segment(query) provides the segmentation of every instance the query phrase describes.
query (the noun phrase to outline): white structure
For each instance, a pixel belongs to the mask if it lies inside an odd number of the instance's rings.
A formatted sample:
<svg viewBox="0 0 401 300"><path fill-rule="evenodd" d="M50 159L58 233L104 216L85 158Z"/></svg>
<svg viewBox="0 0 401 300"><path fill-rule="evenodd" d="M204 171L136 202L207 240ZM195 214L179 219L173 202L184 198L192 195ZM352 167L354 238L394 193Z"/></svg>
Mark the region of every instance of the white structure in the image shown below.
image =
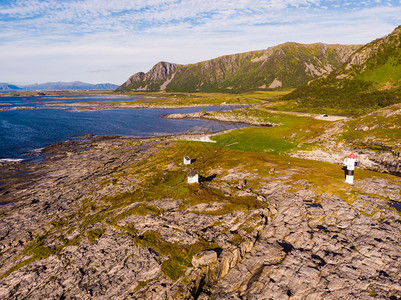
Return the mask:
<svg viewBox="0 0 401 300"><path fill-rule="evenodd" d="M189 184L194 183L199 183L199 181L198 172L194 170L193 170L188 173L188 182Z"/></svg>
<svg viewBox="0 0 401 300"><path fill-rule="evenodd" d="M353 152L344 160L344 164L346 167L346 178L345 182L351 184L353 184L354 171L356 163L356 157L354 153Z"/></svg>
<svg viewBox="0 0 401 300"><path fill-rule="evenodd" d="M185 156L184 159L184 165L188 165L191 164L191 159L187 156Z"/></svg>

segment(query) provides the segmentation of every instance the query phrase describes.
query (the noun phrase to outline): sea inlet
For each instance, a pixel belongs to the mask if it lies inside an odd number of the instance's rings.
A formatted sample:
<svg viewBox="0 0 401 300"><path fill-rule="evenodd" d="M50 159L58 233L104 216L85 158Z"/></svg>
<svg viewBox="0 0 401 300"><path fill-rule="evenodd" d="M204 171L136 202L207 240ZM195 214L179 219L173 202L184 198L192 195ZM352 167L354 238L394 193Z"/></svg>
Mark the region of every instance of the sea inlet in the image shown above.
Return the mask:
<svg viewBox="0 0 401 300"><path fill-rule="evenodd" d="M243 124L194 119L167 119L161 118L162 115L178 113L190 113L202 110L208 111L232 109L236 107L204 107L177 109L114 109L97 110L85 109L81 107L45 106L49 104L54 105L65 103L115 101L134 101L139 98L116 97L93 95L76 95L66 96L61 96L0 97L0 162L16 159L29 159L28 153L55 143L64 141L88 134L101 135L114 135L144 137L188 133L214 132L247 126Z"/></svg>

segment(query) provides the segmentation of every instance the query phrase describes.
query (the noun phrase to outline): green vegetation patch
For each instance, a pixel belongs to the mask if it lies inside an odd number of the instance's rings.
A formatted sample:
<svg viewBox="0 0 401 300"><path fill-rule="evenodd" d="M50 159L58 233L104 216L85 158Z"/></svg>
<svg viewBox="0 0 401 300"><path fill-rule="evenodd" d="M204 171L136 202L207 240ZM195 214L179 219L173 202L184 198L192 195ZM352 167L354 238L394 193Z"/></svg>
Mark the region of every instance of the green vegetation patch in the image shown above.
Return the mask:
<svg viewBox="0 0 401 300"><path fill-rule="evenodd" d="M235 136L231 133L215 136L212 139L218 142L214 145L217 147L222 147L232 149L254 152L265 152L278 154L287 152L291 150L297 146L283 138L278 138L271 135L269 129L265 128L257 127L252 127L250 128L242 129L235 132Z"/></svg>
<svg viewBox="0 0 401 300"><path fill-rule="evenodd" d="M160 215L161 212L157 207L145 204L140 204L133 207L133 208L127 211L129 214L134 215L142 215L144 216L150 213L154 215Z"/></svg>
<svg viewBox="0 0 401 300"><path fill-rule="evenodd" d="M141 203L119 214L108 222L111 224L116 225L118 221L122 220L131 215L140 215L144 216L148 214L149 213L155 215L155 216L160 215L161 211L156 207L151 205L147 205L146 203Z"/></svg>
<svg viewBox="0 0 401 300"><path fill-rule="evenodd" d="M185 269L192 266L191 261L193 256L200 251L213 249L217 247L217 244L204 241L205 240L200 240L193 244L187 245L181 245L177 243L169 243L162 239L159 233L146 231L142 236L133 238L136 245L151 248L158 252L160 256L170 256L167 260L162 263L161 269L164 275L173 280L175 280L184 275Z"/></svg>
<svg viewBox="0 0 401 300"><path fill-rule="evenodd" d="M251 109L236 110L229 112L217 112L222 115L227 114L239 118L245 115L251 118L257 118L262 122L266 122L281 125L277 126L271 127L260 126L241 129L224 134L218 135L212 137L217 143L211 146L254 152L262 152L274 154L283 154L295 149L303 149L308 146L307 144L309 140L323 133L327 125L326 121L317 120L309 117L302 117L291 114L279 113L281 112L273 113L263 109L249 108Z"/></svg>
<svg viewBox="0 0 401 300"><path fill-rule="evenodd" d="M371 147L373 149L383 147L392 147L396 145L400 145L401 137L401 114L397 112L401 109L401 104L390 106L371 114L347 121L346 125L343 127L344 131L340 137L357 146L358 144Z"/></svg>
<svg viewBox="0 0 401 300"><path fill-rule="evenodd" d="M45 240L47 236L40 236L34 241L27 245L24 249L22 253L26 255L32 255L36 259L41 259L46 258L53 254L57 253L57 249L53 249L44 245Z"/></svg>
<svg viewBox="0 0 401 300"><path fill-rule="evenodd" d="M31 263L36 259L35 257L31 257L31 258L25 260L19 263L8 270L0 276L0 280L6 277L12 273L13 272Z"/></svg>
<svg viewBox="0 0 401 300"><path fill-rule="evenodd" d="M191 194L183 200L183 203L179 209L199 214L218 215L223 215L237 211L243 211L248 212L255 209L263 208L266 206L254 197L238 197L225 195L223 191L216 189L211 188L205 185L203 186L191 186ZM220 208L215 210L208 210L198 211L190 210L188 206L193 206L203 203L221 203L225 204Z"/></svg>
<svg viewBox="0 0 401 300"><path fill-rule="evenodd" d="M393 84L397 84L401 79L401 66L400 61L395 58L396 57L391 57L387 62L380 66L379 66L373 70L368 70L364 72L364 73L360 75L360 79L371 82L379 88L383 87L387 83Z"/></svg>
<svg viewBox="0 0 401 300"><path fill-rule="evenodd" d="M55 249L45 246L44 244L47 236L44 235L37 238L26 246L22 252L23 255L31 255L31 257L20 262L8 270L0 276L0 280L6 277L13 272L31 263L36 260L44 259L50 256L50 255L59 253L64 246L59 247Z"/></svg>
<svg viewBox="0 0 401 300"><path fill-rule="evenodd" d="M95 240L101 237L105 230L103 229L97 229L93 230L90 230L86 231L86 235L88 242L92 244Z"/></svg>
<svg viewBox="0 0 401 300"><path fill-rule="evenodd" d="M133 293L137 292L139 290L144 287L150 282L153 280L151 278L150 280L144 281L138 281L137 285L133 291Z"/></svg>

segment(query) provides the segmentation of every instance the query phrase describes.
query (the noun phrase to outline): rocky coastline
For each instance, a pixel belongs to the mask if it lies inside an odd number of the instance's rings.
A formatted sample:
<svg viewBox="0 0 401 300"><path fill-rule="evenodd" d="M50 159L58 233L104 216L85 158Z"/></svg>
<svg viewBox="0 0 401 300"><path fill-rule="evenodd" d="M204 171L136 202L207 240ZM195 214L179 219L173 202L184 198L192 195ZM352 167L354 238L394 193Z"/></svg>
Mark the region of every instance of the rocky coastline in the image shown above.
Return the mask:
<svg viewBox="0 0 401 300"><path fill-rule="evenodd" d="M0 299L41 299L45 298L70 299L302 299L399 299L401 295L401 236L401 216L390 204L399 201L401 193L401 179L388 175L373 176L367 173L356 180L354 186L339 185L337 192L331 192L307 174L311 166L303 166L306 161L288 157L277 160L274 156L248 154L205 146L191 155L198 160L193 164L204 176L201 185L187 187L181 154L193 151L191 145L172 137L138 139L134 138L88 136L81 140L64 142L43 149L47 159L40 163L9 163L0 165L0 242ZM184 188L190 193L180 196Z"/></svg>
<svg viewBox="0 0 401 300"><path fill-rule="evenodd" d="M269 122L263 122L256 120L252 120L252 118L251 117L241 118L229 116L222 115L216 116L209 113L205 111L199 111L201 112L189 113L179 113L166 115L162 116L163 118L174 119L188 119L186 118L204 119L215 120L223 122L234 122L238 123L238 122L250 125L257 126L264 126L268 127L279 126L279 124L277 124Z"/></svg>
<svg viewBox="0 0 401 300"><path fill-rule="evenodd" d="M91 110L116 109L164 109L187 108L194 108L211 107L220 106L224 107L237 106L249 106L245 104L219 104L209 103L193 104L189 103L185 104L162 104L152 103L150 100L149 103L135 103L135 101L130 102L114 102L108 103L96 102L84 103L86 102L74 103L67 103L47 104L43 107L50 107L55 108L62 107L74 107Z"/></svg>

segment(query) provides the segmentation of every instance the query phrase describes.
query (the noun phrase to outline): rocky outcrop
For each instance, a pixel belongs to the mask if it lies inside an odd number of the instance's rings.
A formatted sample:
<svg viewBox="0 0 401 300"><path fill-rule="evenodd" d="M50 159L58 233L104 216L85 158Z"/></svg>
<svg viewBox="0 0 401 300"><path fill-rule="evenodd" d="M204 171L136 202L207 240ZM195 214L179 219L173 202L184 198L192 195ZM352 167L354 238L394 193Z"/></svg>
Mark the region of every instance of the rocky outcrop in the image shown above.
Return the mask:
<svg viewBox="0 0 401 300"><path fill-rule="evenodd" d="M396 299L400 297L401 243L400 231L401 215L391 206L399 201L401 182L397 177L381 176L358 178L353 186L342 185L327 174L321 187L321 179L308 174L317 170L313 164L285 157L226 150L205 146L201 149L166 138L143 139L89 136L84 139L57 144L45 149L46 161L36 164L13 163L0 165L0 238L1 244L0 267L0 299L32 298L95 299L262 299L371 299ZM199 186L187 186L185 176L187 169L181 162L184 153L197 159L191 166L198 169L202 179Z"/></svg>
<svg viewBox="0 0 401 300"><path fill-rule="evenodd" d="M400 38L401 34L401 26L399 26L390 34L380 39L378 39L368 44L363 47L358 51L349 57L347 63L344 67L345 70L351 70L353 66L361 66L364 71L367 67L366 63L370 60L372 64L373 63L377 63L380 59L378 56L388 51L386 48L398 48L401 46L401 42ZM356 74L350 74L355 76Z"/></svg>
<svg viewBox="0 0 401 300"><path fill-rule="evenodd" d="M257 118L254 118L249 116L243 117L235 116L231 116L228 114L218 114L218 112L211 112L201 111L194 113L178 113L174 114L164 115L163 118L174 119L183 119L192 118L216 120L224 122L240 122L246 124L254 125L259 126L266 126L270 127L274 126L278 126L278 124L267 122L261 121Z"/></svg>
<svg viewBox="0 0 401 300"><path fill-rule="evenodd" d="M339 164L343 164L344 157L353 151L357 154L358 168L364 169L401 176L401 159L400 155L401 141L397 138L399 130L401 129L401 102L375 111L366 115L356 118L349 118L335 122L326 126L324 132L311 139L304 140L305 143L319 143L314 148L307 150L297 150L290 154L293 157L323 161Z"/></svg>
<svg viewBox="0 0 401 300"><path fill-rule="evenodd" d="M269 88L275 89L274 88L282 87L282 85L281 81L279 81L276 77L273 82L269 85Z"/></svg>
<svg viewBox="0 0 401 300"><path fill-rule="evenodd" d="M146 73L140 72L133 75L123 84L115 91L156 91L165 90L167 85L173 78L175 73L182 65L165 62L158 62L152 69Z"/></svg>
<svg viewBox="0 0 401 300"><path fill-rule="evenodd" d="M356 153L358 164L357 169L364 169L384 173L392 174L401 177L401 159L399 150L386 151L382 150L372 150L367 147L365 148L361 146L355 147L337 145L329 142L317 149L304 151L302 150L291 153L290 156L300 158L328 162L342 165L346 155L352 152Z"/></svg>
<svg viewBox="0 0 401 300"><path fill-rule="evenodd" d="M211 289L212 299L266 299L338 299L342 298L355 299L368 299L374 296L378 298L398 297L398 293L391 295L383 291L384 286L395 288L401 281L396 273L400 270L398 246L388 246L385 251L380 244L387 238L393 237L381 235L382 229L395 234L393 224L400 217L393 213L394 220L388 224L379 220L372 219L358 212L358 208L370 206L371 211L375 211L381 204L373 203L371 198L365 197L350 205L335 197L326 195L318 199L308 190L302 190L293 195L277 194L268 198L270 202L276 203L277 213L261 233L251 252L245 255L241 262ZM369 186L373 182L362 182L359 184Z"/></svg>

